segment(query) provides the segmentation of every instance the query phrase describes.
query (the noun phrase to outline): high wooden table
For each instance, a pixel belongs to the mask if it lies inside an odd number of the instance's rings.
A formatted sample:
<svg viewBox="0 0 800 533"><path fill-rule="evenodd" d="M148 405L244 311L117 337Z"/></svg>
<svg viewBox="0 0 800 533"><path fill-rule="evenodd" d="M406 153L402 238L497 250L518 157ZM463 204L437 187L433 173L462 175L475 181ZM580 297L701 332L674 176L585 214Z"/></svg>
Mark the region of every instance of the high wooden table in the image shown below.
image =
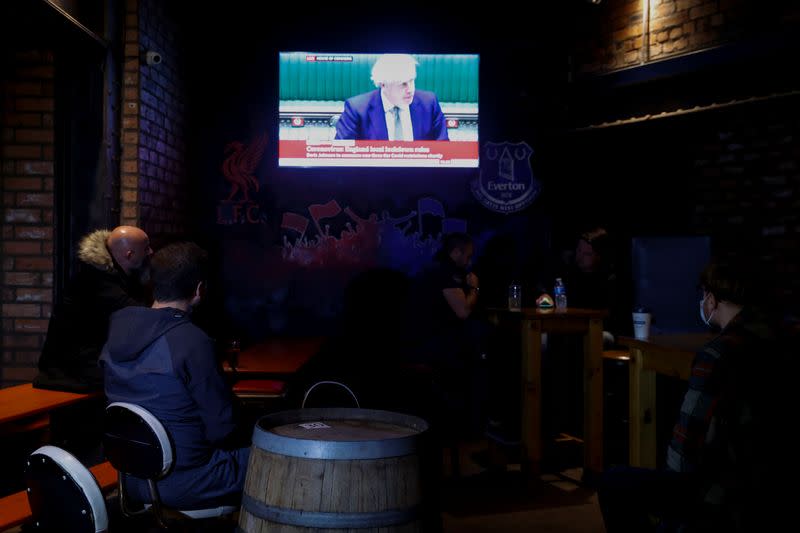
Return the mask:
<svg viewBox="0 0 800 533"><path fill-rule="evenodd" d="M601 310L570 308L564 310L529 308L524 308L519 312L513 312L506 309L490 309L490 319L497 324L509 321L518 321L521 334L522 433L523 453L531 473L539 472L543 454L543 446L541 426L542 333L566 333L583 335L584 344L584 476L601 472L603 468L603 402L602 321L608 312Z"/></svg>
<svg viewBox="0 0 800 533"><path fill-rule="evenodd" d="M688 333L684 334L655 335L646 340L641 340L628 337L620 337L617 341L631 349L629 372L629 465L656 469L658 444L656 437L656 375L660 374L685 380L689 378L694 357L698 350L715 336L708 333Z"/></svg>
<svg viewBox="0 0 800 533"><path fill-rule="evenodd" d="M288 377L295 373L320 350L325 338L274 338L253 345L241 351L235 368L231 368L230 361L223 361L223 369L227 372L234 372L244 378L250 379L257 378L283 378Z"/></svg>

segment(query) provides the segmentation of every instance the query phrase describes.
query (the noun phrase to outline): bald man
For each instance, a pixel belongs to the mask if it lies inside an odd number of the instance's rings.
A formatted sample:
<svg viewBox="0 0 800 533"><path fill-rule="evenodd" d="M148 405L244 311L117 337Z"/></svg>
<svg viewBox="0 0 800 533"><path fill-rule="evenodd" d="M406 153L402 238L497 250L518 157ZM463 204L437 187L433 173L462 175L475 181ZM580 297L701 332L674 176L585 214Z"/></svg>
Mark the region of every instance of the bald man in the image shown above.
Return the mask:
<svg viewBox="0 0 800 533"><path fill-rule="evenodd" d="M67 287L63 300L53 312L39 362L39 375L34 382L34 387L74 392L86 392L103 389L102 372L96 363L107 336L110 314L125 307L146 305L145 296L141 281L153 252L147 234L137 227L121 226L111 230L98 230L84 237L79 246L80 270Z"/></svg>

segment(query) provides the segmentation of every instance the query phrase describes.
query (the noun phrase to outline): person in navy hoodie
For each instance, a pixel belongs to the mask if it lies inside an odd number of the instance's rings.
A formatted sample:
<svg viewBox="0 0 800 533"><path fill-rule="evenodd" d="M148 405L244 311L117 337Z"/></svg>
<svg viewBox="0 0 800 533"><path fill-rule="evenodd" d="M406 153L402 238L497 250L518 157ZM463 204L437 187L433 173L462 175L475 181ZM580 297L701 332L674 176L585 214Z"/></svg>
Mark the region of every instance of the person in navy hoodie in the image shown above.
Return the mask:
<svg viewBox="0 0 800 533"><path fill-rule="evenodd" d="M130 402L149 410L165 427L174 442L175 456L173 470L157 484L162 501L167 506L186 510L237 504L241 498L250 448L237 448L231 444L237 434L233 413L232 395L219 372L211 339L189 319L191 311L204 297L207 277L207 253L194 243L177 243L166 246L153 256L151 266L154 302L152 307L129 307L112 314L108 340L101 355L105 378L105 392L109 402ZM130 497L143 503L151 501L145 480L128 477L125 487Z"/></svg>

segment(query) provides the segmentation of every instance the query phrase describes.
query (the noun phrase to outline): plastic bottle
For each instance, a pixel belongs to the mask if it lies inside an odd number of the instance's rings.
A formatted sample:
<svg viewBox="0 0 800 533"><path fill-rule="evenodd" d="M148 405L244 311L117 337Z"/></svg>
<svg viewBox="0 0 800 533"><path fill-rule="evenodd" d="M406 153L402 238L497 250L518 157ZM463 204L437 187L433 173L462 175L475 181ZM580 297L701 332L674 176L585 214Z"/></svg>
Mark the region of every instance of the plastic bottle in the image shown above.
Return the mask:
<svg viewBox="0 0 800 533"><path fill-rule="evenodd" d="M554 290L555 309L559 310L563 310L567 308L567 295L566 288L561 278L556 278Z"/></svg>

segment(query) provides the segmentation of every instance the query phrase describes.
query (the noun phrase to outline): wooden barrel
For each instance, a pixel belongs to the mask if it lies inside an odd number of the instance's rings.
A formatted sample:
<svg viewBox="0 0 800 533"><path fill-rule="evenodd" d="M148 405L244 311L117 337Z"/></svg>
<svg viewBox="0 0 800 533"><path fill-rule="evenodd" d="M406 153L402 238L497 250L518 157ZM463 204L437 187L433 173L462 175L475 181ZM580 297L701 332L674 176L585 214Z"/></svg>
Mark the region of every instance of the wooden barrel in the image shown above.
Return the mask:
<svg viewBox="0 0 800 533"><path fill-rule="evenodd" d="M422 493L420 464L421 436L429 427L424 420L412 416L384 411L344 408L287 410L263 417L256 424L246 478L239 522L240 530L249 533L276 532L287 533L316 531L398 532L421 532Z"/></svg>

